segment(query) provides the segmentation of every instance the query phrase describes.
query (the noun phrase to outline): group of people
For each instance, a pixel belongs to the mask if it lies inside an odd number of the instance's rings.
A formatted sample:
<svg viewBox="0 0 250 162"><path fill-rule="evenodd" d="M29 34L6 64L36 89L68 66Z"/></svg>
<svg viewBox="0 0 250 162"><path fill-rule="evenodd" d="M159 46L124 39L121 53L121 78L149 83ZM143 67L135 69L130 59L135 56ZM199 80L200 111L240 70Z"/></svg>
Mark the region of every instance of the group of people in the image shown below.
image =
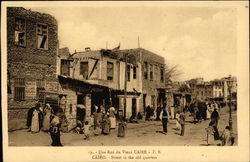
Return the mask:
<svg viewBox="0 0 250 162"><path fill-rule="evenodd" d="M101 134L105 135L109 135L112 129L116 129L117 123L116 121L119 119L120 121L118 125L118 137L124 137L125 135L125 130L126 124L125 120L122 119L122 117L118 117L119 115L117 111L114 107L111 106L111 107L107 109L102 105L99 106L99 107L96 105L94 105L92 110L93 110L90 120L90 121L85 120L83 125L79 124L77 131L79 133L85 134L84 135L84 139L87 140L89 139L91 134L93 133L96 137L97 136Z"/></svg>
<svg viewBox="0 0 250 162"><path fill-rule="evenodd" d="M213 145L215 140L221 140L221 145L224 146L229 146L234 144L234 138L232 137L232 133L229 126L226 126L220 136L220 134L218 130L218 125L220 117L219 112L218 114L217 108L215 108L211 115L211 120L207 128L205 128L207 133L207 144L209 145Z"/></svg>
<svg viewBox="0 0 250 162"><path fill-rule="evenodd" d="M27 123L28 131L32 133L37 133L41 131L41 130L50 134L52 141L51 145L54 146L62 146L60 139L60 123L61 125L59 118L50 105L51 104L46 104L43 108L40 103L37 103L35 106L28 110L27 121Z"/></svg>

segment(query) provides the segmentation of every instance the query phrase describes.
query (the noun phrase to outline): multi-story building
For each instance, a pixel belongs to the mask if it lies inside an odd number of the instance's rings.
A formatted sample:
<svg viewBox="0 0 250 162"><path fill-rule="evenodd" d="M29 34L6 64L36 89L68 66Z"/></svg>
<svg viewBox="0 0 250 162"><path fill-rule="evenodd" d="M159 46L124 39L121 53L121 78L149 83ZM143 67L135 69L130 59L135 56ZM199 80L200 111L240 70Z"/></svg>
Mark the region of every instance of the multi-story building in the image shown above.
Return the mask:
<svg viewBox="0 0 250 162"><path fill-rule="evenodd" d="M142 89L141 80L141 64L134 59L135 57L132 53L128 56L127 63L127 67L125 61L125 56L120 51L100 50L92 51L89 47L83 52L77 52L71 55L66 51L69 51L65 48L60 50L60 60L61 67L59 79L60 85L60 93L63 93L67 94L66 98L66 107L65 112L69 122L72 124L68 127L72 127L76 124L75 120L77 115L77 106L84 105L86 109L86 116L88 119L93 111L94 104L98 106L102 105L106 108L113 106L118 110L125 112L124 107L125 75L127 75L126 86L126 117L130 117L132 114L136 114L139 110L139 100ZM127 69L125 74L125 68Z"/></svg>
<svg viewBox="0 0 250 162"><path fill-rule="evenodd" d="M57 22L53 16L36 12L19 7L7 7L7 56L8 88L8 108L9 130L18 129L25 127L26 121L27 110L35 105L38 100L38 93L42 90L57 92L58 84L57 80L56 67L57 63L58 35L57 33L58 29Z"/></svg>
<svg viewBox="0 0 250 162"><path fill-rule="evenodd" d="M126 54L135 56L134 60L140 64L141 64L141 69L138 74L140 82L141 82L142 89L142 93L139 97L139 111L143 113L145 113L145 109L148 105L153 107L154 109L158 106L162 106L165 104L166 100L166 95L165 90L166 92L165 77L165 62L164 58L154 53L149 51L142 48L138 48L136 49L120 50L119 52L122 54L128 53Z"/></svg>

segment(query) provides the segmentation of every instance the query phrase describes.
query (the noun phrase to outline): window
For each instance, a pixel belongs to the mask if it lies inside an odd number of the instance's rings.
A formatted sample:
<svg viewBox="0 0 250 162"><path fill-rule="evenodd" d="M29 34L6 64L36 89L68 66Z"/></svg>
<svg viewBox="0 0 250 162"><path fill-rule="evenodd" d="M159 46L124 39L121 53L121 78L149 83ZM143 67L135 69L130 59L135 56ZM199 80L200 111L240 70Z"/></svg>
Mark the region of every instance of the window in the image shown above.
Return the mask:
<svg viewBox="0 0 250 162"><path fill-rule="evenodd" d="M164 82L164 69L161 67L160 71L161 81L162 82Z"/></svg>
<svg viewBox="0 0 250 162"><path fill-rule="evenodd" d="M114 66L112 62L107 62L107 80L113 80L113 76Z"/></svg>
<svg viewBox="0 0 250 162"><path fill-rule="evenodd" d="M70 62L71 61L62 59L61 62L61 75L69 76L70 70Z"/></svg>
<svg viewBox="0 0 250 162"><path fill-rule="evenodd" d="M154 65L150 64L150 79L152 82L153 78L153 66Z"/></svg>
<svg viewBox="0 0 250 162"><path fill-rule="evenodd" d="M45 80L43 79L37 79L36 82L37 87L36 92L37 96L36 94L37 98L43 98L42 94L38 93L45 90Z"/></svg>
<svg viewBox="0 0 250 162"><path fill-rule="evenodd" d="M15 87L14 100L17 101L21 101L25 100L25 78L16 78L14 81Z"/></svg>
<svg viewBox="0 0 250 162"><path fill-rule="evenodd" d="M144 79L148 79L148 63L146 62L144 62Z"/></svg>
<svg viewBox="0 0 250 162"><path fill-rule="evenodd" d="M25 47L26 45L26 28L25 19L17 18L15 20L15 37L14 42L15 40L15 45L21 46Z"/></svg>
<svg viewBox="0 0 250 162"><path fill-rule="evenodd" d="M80 75L82 75L84 79L88 79L88 62L81 62L80 65Z"/></svg>
<svg viewBox="0 0 250 162"><path fill-rule="evenodd" d="M48 48L48 29L47 25L37 24L37 48L39 49L43 49L47 50Z"/></svg>
<svg viewBox="0 0 250 162"><path fill-rule="evenodd" d="M201 96L203 96L203 91L201 91Z"/></svg>
<svg viewBox="0 0 250 162"><path fill-rule="evenodd" d="M130 65L127 65L127 81L130 81Z"/></svg>
<svg viewBox="0 0 250 162"><path fill-rule="evenodd" d="M199 91L197 91L197 95L199 95Z"/></svg>
<svg viewBox="0 0 250 162"><path fill-rule="evenodd" d="M133 79L136 79L137 77L137 70L136 66L133 66Z"/></svg>

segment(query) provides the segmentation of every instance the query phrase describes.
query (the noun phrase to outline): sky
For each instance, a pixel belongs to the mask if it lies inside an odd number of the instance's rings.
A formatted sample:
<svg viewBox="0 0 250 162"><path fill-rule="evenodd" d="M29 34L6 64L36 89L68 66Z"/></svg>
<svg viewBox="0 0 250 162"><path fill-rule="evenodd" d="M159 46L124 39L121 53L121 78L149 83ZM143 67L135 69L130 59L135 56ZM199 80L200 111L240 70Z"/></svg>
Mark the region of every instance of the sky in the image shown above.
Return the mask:
<svg viewBox="0 0 250 162"><path fill-rule="evenodd" d="M51 8L31 8L31 10L50 14L56 18L58 22L59 48L68 47L71 52L78 51L84 51L85 47L89 47L93 50L98 50L107 46L111 49L116 47L120 44L120 49L138 48L138 35L140 42L140 47L151 51L164 57L166 65L171 66L178 65L178 69L182 74L175 79L182 81L194 78L201 77L208 81L213 79L225 77L231 74L235 77L237 72L236 66L237 60L237 10L233 8L195 7L183 7L179 8L173 7L133 7L75 7L61 8L57 7Z"/></svg>

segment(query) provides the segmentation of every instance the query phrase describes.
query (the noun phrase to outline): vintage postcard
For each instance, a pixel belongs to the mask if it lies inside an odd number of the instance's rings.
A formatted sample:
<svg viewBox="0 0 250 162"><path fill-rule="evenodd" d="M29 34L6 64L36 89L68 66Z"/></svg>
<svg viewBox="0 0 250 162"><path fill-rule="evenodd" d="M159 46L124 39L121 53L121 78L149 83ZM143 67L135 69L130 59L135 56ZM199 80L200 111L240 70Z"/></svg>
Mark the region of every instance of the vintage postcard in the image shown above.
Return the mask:
<svg viewBox="0 0 250 162"><path fill-rule="evenodd" d="M249 27L248 13L249 9L248 1L172 2L135 1L131 2L71 2L67 1L47 2L3 2L1 8L1 30L2 34L1 51L2 97L2 111L4 146L4 161L163 161L249 161L249 156L249 63L249 46L248 41Z"/></svg>

